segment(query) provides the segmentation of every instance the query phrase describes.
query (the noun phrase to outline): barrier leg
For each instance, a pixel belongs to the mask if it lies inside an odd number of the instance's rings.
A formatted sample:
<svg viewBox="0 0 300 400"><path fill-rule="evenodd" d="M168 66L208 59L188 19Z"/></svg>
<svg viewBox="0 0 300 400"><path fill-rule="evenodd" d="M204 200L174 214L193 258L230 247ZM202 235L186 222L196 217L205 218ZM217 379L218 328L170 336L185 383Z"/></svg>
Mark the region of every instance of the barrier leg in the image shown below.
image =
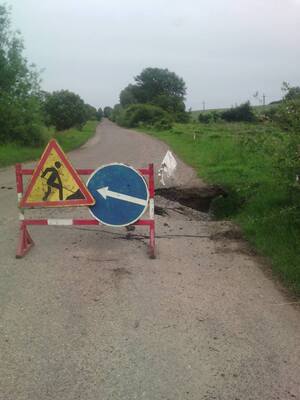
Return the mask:
<svg viewBox="0 0 300 400"><path fill-rule="evenodd" d="M149 172L150 170L149 179L149 192L150 196L149 205L149 213L151 222L150 225L150 236L149 251L149 255L151 259L155 259L155 225L154 200L155 194L154 173L154 166L153 164L149 164Z"/></svg>
<svg viewBox="0 0 300 400"><path fill-rule="evenodd" d="M20 232L19 241L16 253L16 258L22 258L31 248L34 244L34 243L27 229L27 227L25 223L23 222L21 222L20 228Z"/></svg>

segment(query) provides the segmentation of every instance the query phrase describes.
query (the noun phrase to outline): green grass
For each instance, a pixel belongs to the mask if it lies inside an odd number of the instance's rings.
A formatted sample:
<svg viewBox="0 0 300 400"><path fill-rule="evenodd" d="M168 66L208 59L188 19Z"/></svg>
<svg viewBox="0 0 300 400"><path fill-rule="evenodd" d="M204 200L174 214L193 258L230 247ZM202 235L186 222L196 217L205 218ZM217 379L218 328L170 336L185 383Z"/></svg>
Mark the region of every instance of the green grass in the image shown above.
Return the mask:
<svg viewBox="0 0 300 400"><path fill-rule="evenodd" d="M77 148L84 144L95 132L98 121L88 121L85 125L82 130L79 130L74 128L64 131L55 133L53 129L48 129L46 133L49 139L53 137L58 140L64 151L67 152ZM8 166L16 163L21 162L29 161L38 159L41 155L43 151L45 146L39 147L26 147L12 143L13 144L0 144L0 167Z"/></svg>
<svg viewBox="0 0 300 400"><path fill-rule="evenodd" d="M260 254L267 256L271 260L274 271L294 293L300 295L300 253L299 248L300 226L300 189L296 186L291 188L291 181L295 177L290 177L282 169L278 168L278 161L285 152L287 145L287 135L274 127L262 124L222 123L205 125L201 124L177 124L169 131L156 131L148 127L142 130L168 143L175 153L190 165L194 166L199 176L208 182L218 184L226 188L229 194L227 198L218 199L214 201L213 208L217 217L231 219L240 225L249 241L256 247Z"/></svg>

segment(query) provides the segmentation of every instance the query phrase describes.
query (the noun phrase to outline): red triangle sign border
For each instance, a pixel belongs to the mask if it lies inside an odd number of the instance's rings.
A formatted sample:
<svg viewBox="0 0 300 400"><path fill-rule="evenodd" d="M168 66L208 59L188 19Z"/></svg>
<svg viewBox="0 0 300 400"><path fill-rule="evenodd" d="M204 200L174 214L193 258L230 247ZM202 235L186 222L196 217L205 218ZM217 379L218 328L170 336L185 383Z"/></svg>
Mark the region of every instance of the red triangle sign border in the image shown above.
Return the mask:
<svg viewBox="0 0 300 400"><path fill-rule="evenodd" d="M76 171L55 139L51 139L48 143L42 155L35 168L32 176L28 186L24 195L20 202L19 207L22 208L47 207L56 207L79 206L87 206L92 205L96 202L92 196ZM47 160L49 155L53 149L56 151L62 162L78 186L84 197L83 199L66 200L52 201L43 201L27 202L28 198L31 193L44 165Z"/></svg>

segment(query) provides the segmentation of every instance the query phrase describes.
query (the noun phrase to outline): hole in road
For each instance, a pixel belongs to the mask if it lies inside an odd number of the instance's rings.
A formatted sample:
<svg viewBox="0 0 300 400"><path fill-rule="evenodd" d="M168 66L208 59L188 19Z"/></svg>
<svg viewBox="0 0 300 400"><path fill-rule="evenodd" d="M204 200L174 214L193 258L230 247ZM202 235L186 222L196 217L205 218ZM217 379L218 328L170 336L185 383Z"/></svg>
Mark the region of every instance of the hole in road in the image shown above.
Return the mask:
<svg viewBox="0 0 300 400"><path fill-rule="evenodd" d="M182 205L199 211L207 213L210 209L211 203L214 199L221 196L226 197L227 193L224 189L219 186L215 185L208 185L208 186L189 188L178 188L174 187L168 188L159 188L155 190L155 194L161 196L166 199L177 202Z"/></svg>

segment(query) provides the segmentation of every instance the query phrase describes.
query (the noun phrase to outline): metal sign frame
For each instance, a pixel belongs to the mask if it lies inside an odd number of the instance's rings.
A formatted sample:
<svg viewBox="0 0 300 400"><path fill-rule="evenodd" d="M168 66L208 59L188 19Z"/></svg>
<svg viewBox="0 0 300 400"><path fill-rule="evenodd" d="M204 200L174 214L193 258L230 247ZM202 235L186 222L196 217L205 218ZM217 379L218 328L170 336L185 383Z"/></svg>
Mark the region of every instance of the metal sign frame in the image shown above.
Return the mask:
<svg viewBox="0 0 300 400"><path fill-rule="evenodd" d="M98 225L103 225L98 220L92 219L25 219L24 208L19 208L20 232L19 240L16 253L16 258L22 258L32 247L34 243L28 231L28 226L38 225L41 226L62 226L69 225L67 226ZM147 177L149 194L149 219L141 219L132 224L138 226L149 226L149 243L148 252L150 258L155 258L155 229L154 206L155 189L154 176L154 168L153 164L149 164L147 168L138 169L139 173ZM23 176L29 176L34 173L34 169L23 169L21 164L16 164L16 183L18 203L22 205L23 191ZM77 174L82 175L90 175L96 170L92 169L76 169Z"/></svg>
<svg viewBox="0 0 300 400"><path fill-rule="evenodd" d="M55 139L51 139L47 145L36 167L33 172L31 180L26 190L25 194L22 198L20 202L20 208L47 207L53 207L80 206L93 205L95 201L76 171L73 167L61 148ZM55 150L59 157L61 161L68 171L74 180L84 197L85 198L79 199L68 200L50 201L43 201L27 202L28 198L30 195L33 189L52 150Z"/></svg>

